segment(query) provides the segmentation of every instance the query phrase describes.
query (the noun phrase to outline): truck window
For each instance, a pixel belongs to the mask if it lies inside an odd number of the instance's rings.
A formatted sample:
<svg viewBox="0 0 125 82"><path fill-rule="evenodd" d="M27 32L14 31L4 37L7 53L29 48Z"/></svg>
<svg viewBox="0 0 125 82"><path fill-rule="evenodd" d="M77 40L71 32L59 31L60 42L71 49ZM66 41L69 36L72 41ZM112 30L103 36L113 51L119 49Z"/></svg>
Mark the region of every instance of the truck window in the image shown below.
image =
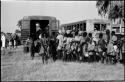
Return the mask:
<svg viewBox="0 0 125 82"><path fill-rule="evenodd" d="M95 23L94 25L94 29L97 29L95 30L100 31L100 24L99 23Z"/></svg>

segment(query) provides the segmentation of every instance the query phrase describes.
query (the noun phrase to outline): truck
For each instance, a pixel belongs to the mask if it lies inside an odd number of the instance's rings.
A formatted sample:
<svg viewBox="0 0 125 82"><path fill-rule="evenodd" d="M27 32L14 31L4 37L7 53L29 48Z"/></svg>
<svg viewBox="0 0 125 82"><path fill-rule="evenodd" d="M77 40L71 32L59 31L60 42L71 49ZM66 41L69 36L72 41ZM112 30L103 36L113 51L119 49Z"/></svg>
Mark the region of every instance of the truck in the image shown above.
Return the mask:
<svg viewBox="0 0 125 82"><path fill-rule="evenodd" d="M46 27L48 24L49 26L49 27L48 31L50 36L52 36L54 33L56 35L58 31L59 25L59 20L56 19L56 17L48 16L24 16L22 20L21 36L21 43L24 43L29 36L33 37L31 36L34 35L35 35L36 31L36 26L35 28L36 23L39 23L41 27L40 28L42 29Z"/></svg>

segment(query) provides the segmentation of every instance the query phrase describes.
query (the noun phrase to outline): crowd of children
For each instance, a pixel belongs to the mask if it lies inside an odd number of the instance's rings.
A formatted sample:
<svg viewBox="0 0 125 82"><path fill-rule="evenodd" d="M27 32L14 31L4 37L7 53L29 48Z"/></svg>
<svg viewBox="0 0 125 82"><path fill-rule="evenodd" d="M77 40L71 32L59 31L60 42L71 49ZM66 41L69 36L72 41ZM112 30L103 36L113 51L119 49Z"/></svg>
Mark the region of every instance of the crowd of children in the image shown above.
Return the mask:
<svg viewBox="0 0 125 82"><path fill-rule="evenodd" d="M37 53L43 53L41 54L44 60L44 56L46 56L47 57L45 54L49 54L48 55L48 58L51 58L52 57L54 61L58 59L61 60L66 61L70 61L87 62L97 62L106 63L115 64L120 61L122 60L124 63L124 59L125 47L124 49L125 42L124 37L118 38L114 31L110 32L111 31L107 29L105 33L99 32L93 33L91 32L89 33L81 31L75 31L67 30L66 33L65 33L60 30L59 29L59 34L55 37L57 38L52 38L55 40L52 40L49 36L48 38L42 37L37 40L41 43L39 45L36 39L36 41L34 41L31 39L29 38L26 42L30 41L30 50L32 59L34 58L34 54ZM35 45L35 42L37 42L37 44L38 46ZM41 47L37 47L40 46L41 44ZM47 43L47 44L45 43L46 41ZM42 34L44 34L43 32Z"/></svg>
<svg viewBox="0 0 125 82"><path fill-rule="evenodd" d="M124 60L123 55L124 57L123 52L124 54L124 48L123 50L124 45L121 45L121 47L118 47L118 43L119 44L125 44L123 40L121 43L118 42L118 38L113 30L110 34L110 30L106 30L106 33L95 33L97 34L84 32L83 33L80 31L76 32L70 31L72 30L67 30L67 31L64 35L60 30L59 32L59 36L58 34L57 38L59 41L57 49L58 54L57 55L59 59L67 60L69 61L73 60L80 61L85 61L90 62L101 61L102 63L107 62L105 63L110 63L114 64L120 60ZM124 40L123 36L122 38L119 39Z"/></svg>

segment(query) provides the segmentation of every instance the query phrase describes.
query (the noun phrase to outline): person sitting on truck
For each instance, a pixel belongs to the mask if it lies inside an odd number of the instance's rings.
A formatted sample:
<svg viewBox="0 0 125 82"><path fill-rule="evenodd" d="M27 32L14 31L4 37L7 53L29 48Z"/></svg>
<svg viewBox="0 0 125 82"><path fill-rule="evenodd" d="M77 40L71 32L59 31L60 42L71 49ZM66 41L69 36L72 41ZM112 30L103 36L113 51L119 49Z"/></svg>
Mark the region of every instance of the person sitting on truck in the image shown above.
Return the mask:
<svg viewBox="0 0 125 82"><path fill-rule="evenodd" d="M38 23L36 23L36 39L39 39L39 35L42 33L42 29L40 28L40 24Z"/></svg>

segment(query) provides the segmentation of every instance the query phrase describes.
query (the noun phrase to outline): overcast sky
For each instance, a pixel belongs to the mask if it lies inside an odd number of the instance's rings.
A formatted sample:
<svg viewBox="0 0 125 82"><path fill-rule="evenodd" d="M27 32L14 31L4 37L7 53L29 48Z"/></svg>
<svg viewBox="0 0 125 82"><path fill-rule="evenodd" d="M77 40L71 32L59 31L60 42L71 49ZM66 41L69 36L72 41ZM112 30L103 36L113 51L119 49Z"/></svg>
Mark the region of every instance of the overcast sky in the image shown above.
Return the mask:
<svg viewBox="0 0 125 82"><path fill-rule="evenodd" d="M61 21L60 22L61 24L68 23L72 22L79 21L87 19L101 19L101 18L98 14L96 6L96 1L2 1L1 4L1 31L8 32L14 32L17 27L16 25L18 20L23 18L25 16L34 15L38 15L53 16L57 18L57 19Z"/></svg>

